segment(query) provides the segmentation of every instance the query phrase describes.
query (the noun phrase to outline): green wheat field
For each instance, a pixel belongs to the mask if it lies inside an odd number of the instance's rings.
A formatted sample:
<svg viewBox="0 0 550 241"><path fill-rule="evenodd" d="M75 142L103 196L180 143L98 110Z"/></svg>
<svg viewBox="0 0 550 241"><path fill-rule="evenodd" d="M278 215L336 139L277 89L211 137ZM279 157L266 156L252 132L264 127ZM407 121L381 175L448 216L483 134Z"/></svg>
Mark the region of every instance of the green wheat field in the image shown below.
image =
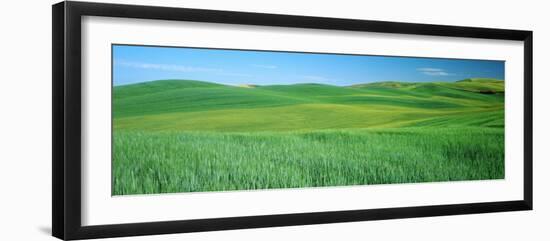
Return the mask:
<svg viewBox="0 0 550 241"><path fill-rule="evenodd" d="M193 80L161 80L113 87L113 144L112 169L113 195L170 193L360 185L496 179L504 179L504 81L493 79L466 79L454 82L381 82L348 86L335 86L322 84L256 85L233 86Z"/></svg>

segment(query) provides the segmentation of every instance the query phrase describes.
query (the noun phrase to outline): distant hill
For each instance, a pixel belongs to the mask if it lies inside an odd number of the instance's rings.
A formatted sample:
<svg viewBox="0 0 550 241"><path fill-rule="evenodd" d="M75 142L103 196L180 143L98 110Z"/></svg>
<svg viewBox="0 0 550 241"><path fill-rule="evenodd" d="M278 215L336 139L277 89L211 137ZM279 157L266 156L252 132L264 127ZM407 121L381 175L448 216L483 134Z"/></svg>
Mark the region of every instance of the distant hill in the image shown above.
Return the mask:
<svg viewBox="0 0 550 241"><path fill-rule="evenodd" d="M378 88L384 88L407 89L411 90L414 89L429 89L432 91L441 91L444 89L451 89L458 90L481 93L486 94L504 93L504 81L495 79L483 78L474 78L470 79L466 79L453 82L405 82L389 81L369 83L352 85L351 88L369 88L373 89Z"/></svg>
<svg viewBox="0 0 550 241"><path fill-rule="evenodd" d="M249 88L254 88L258 87L258 85L250 84L239 84L238 87Z"/></svg>
<svg viewBox="0 0 550 241"><path fill-rule="evenodd" d="M465 79L457 81L455 82L470 82L487 83L501 83L505 81L501 80L488 78L467 78L469 79Z"/></svg>
<svg viewBox="0 0 550 241"><path fill-rule="evenodd" d="M260 86L256 85L232 86L193 80L161 80L114 87L113 112L115 128L122 129L176 130L212 130L239 131L243 130L274 131L317 129L394 127L423 125L503 127L504 120L504 81L489 79L468 79L455 82L440 82L416 83L392 81L362 84L344 87L321 84L300 84Z"/></svg>
<svg viewBox="0 0 550 241"><path fill-rule="evenodd" d="M400 88L412 86L417 85L417 83L412 82L408 82L388 81L383 81L381 82L376 82L360 84L356 84L351 86L351 87L356 88L360 88L379 87L398 88Z"/></svg>

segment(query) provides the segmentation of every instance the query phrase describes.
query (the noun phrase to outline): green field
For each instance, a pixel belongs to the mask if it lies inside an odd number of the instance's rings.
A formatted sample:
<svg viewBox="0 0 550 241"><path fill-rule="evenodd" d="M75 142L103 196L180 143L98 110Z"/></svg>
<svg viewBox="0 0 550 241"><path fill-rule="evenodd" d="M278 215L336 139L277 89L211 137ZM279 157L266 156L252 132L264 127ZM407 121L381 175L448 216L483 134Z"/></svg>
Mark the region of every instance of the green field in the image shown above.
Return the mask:
<svg viewBox="0 0 550 241"><path fill-rule="evenodd" d="M274 85L264 86L231 86L191 80L163 80L113 87L113 195L213 191L400 183L493 179L504 179L504 81L491 79L467 79L455 82L410 83L404 82L382 82L349 86L336 86L317 84Z"/></svg>

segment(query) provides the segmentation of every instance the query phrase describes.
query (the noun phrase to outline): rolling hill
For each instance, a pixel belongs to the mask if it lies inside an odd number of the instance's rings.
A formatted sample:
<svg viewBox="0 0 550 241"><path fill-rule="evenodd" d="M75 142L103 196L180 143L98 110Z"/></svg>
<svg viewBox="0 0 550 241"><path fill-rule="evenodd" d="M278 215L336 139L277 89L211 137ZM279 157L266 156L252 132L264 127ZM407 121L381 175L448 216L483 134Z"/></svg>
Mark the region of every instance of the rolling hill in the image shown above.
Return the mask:
<svg viewBox="0 0 550 241"><path fill-rule="evenodd" d="M161 80L114 87L113 113L115 129L134 129L155 131L190 130L225 131L231 132L246 131L289 131L331 129L431 126L475 126L502 127L504 118L504 81L492 79L468 79L455 82L439 82L419 83L388 81L341 87L321 84L302 84L261 86L255 85L231 86L201 81L185 80Z"/></svg>
<svg viewBox="0 0 550 241"><path fill-rule="evenodd" d="M321 84L305 84L261 86L255 85L231 86L191 80L164 80L114 87L112 165L113 195L291 188L447 181L499 179L504 178L504 81L488 79L469 79L455 82L412 83L404 82L380 82L341 87Z"/></svg>

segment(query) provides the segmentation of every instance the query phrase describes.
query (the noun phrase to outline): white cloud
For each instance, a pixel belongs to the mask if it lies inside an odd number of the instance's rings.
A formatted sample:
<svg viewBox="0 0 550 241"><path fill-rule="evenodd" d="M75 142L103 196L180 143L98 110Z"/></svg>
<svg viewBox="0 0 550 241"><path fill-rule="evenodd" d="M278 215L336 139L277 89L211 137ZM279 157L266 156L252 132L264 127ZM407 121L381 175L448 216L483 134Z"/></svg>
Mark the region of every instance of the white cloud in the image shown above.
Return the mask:
<svg viewBox="0 0 550 241"><path fill-rule="evenodd" d="M270 69L275 69L278 67L275 65L268 65L258 64L255 64L251 65L251 66L259 68Z"/></svg>
<svg viewBox="0 0 550 241"><path fill-rule="evenodd" d="M443 69L435 68L419 68L416 70L423 72L437 72L444 71Z"/></svg>
<svg viewBox="0 0 550 241"><path fill-rule="evenodd" d="M134 62L120 61L116 61L115 64L127 67L146 69L162 70L166 71L183 72L221 72L222 70L221 69L209 68L190 66L183 65L165 64L146 63Z"/></svg>
<svg viewBox="0 0 550 241"><path fill-rule="evenodd" d="M432 76L447 76L452 74L445 72L442 71L440 72L431 72L427 71L429 72L423 72L424 74Z"/></svg>
<svg viewBox="0 0 550 241"><path fill-rule="evenodd" d="M443 69L437 68L418 68L416 70L426 75L435 76L446 76L453 75L455 74L447 72Z"/></svg>

